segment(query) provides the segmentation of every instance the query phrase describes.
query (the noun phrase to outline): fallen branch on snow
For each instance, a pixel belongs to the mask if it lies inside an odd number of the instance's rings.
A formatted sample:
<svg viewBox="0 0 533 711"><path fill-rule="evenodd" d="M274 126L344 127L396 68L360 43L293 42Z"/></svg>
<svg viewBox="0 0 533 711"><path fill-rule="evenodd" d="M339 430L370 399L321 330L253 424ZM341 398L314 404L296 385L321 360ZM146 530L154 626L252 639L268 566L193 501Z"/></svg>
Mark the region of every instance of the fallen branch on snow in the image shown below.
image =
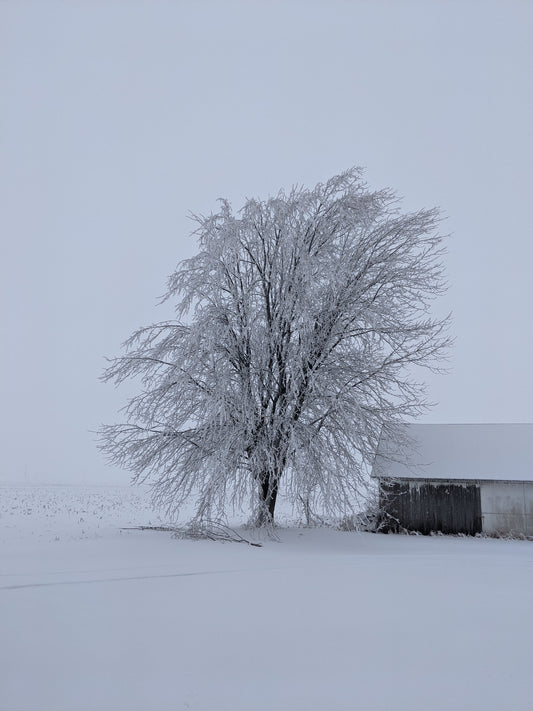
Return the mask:
<svg viewBox="0 0 533 711"><path fill-rule="evenodd" d="M262 547L262 543L253 542L245 538L233 529L217 522L207 521L202 523L193 523L185 527L169 526L144 526L124 527L120 530L144 530L171 532L173 536L180 539L221 541L225 542L244 543L256 547Z"/></svg>

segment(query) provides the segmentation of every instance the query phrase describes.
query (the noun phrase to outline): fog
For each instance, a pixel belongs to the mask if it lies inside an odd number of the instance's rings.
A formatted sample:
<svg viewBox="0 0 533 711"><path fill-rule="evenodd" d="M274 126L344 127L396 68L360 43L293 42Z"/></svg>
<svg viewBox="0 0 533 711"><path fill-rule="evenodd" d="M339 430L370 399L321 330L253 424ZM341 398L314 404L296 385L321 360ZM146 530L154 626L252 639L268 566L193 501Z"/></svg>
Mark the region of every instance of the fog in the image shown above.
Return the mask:
<svg viewBox="0 0 533 711"><path fill-rule="evenodd" d="M528 2L379 1L329 2L17 2L0 2L0 211L1 365L0 480L86 483L127 481L129 474L108 467L96 448L94 432L102 422L115 422L129 391L98 382L105 362L136 327L169 316L169 307L156 304L176 263L196 251L189 214L215 210L217 197L227 197L237 209L248 196L264 198L296 183L311 186L353 165L363 166L371 188L391 187L403 197L405 209L440 206L447 219L449 292L434 307L440 315L452 310L455 341L446 377L424 374L434 406L423 422L533 422L532 350L533 166L533 6Z"/></svg>

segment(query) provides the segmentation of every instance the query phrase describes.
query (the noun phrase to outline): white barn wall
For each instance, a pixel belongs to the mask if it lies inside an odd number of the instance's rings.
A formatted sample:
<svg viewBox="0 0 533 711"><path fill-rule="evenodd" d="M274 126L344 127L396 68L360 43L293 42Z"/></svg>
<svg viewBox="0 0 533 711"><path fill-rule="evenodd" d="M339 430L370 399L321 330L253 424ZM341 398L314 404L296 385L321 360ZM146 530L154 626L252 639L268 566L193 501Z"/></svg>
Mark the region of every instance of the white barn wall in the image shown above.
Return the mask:
<svg viewBox="0 0 533 711"><path fill-rule="evenodd" d="M525 511L527 530L527 535L533 536L533 482L524 482L524 491Z"/></svg>
<svg viewBox="0 0 533 711"><path fill-rule="evenodd" d="M483 481L480 485L482 520L482 531L490 535L501 533L533 535L533 482L511 482Z"/></svg>

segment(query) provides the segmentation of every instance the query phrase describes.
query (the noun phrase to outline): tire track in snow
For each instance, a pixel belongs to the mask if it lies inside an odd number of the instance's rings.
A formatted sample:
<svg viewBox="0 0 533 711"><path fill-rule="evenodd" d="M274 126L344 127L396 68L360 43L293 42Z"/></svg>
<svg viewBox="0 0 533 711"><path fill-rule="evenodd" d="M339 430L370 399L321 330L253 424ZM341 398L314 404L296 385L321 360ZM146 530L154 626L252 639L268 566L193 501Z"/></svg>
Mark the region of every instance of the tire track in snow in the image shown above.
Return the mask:
<svg viewBox="0 0 533 711"><path fill-rule="evenodd" d="M293 568L281 568L239 569L189 572L157 575L144 575L86 580L56 581L46 582L28 583L0 586L0 591L48 587L92 584L112 582L121 582L145 580L166 579L201 576L240 573L263 572L277 570L290 570Z"/></svg>
<svg viewBox="0 0 533 711"><path fill-rule="evenodd" d="M166 579L174 578L224 574L228 573L251 572L243 569L241 570L227 570L201 571L180 573L156 575L145 575L110 578L103 578L88 580L54 581L46 582L16 584L14 585L0 586L0 590L14 590L32 588L91 584L113 582L121 582L141 580Z"/></svg>

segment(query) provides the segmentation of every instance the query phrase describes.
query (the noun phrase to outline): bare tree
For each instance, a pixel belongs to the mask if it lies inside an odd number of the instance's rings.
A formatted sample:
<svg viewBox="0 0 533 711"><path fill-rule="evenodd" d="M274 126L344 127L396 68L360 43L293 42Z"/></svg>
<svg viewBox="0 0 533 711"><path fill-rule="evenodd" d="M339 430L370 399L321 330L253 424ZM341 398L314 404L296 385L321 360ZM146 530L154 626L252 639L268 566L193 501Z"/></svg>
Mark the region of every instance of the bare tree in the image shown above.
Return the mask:
<svg viewBox="0 0 533 711"><path fill-rule="evenodd" d="M196 219L200 253L180 264L170 278L165 298L176 301L176 319L141 328L124 345L126 354L112 361L102 378L119 382L140 376L144 388L125 408L126 423L103 427L101 444L111 461L131 470L135 481L152 481L155 500L172 512L189 497L195 497L199 519L223 513L226 504L252 503L256 524L272 523L280 485L292 501L328 511L349 509L365 480L367 468L374 454L381 428L420 413L425 406L423 385L412 377L413 365L435 369L448 341L446 334L447 319L437 320L430 315L430 303L445 287L442 270L442 239L437 230L440 215L433 209L402 215L395 194L388 190L370 192L355 168L309 190L298 188L265 201L249 200L237 214L222 200L219 213Z"/></svg>

